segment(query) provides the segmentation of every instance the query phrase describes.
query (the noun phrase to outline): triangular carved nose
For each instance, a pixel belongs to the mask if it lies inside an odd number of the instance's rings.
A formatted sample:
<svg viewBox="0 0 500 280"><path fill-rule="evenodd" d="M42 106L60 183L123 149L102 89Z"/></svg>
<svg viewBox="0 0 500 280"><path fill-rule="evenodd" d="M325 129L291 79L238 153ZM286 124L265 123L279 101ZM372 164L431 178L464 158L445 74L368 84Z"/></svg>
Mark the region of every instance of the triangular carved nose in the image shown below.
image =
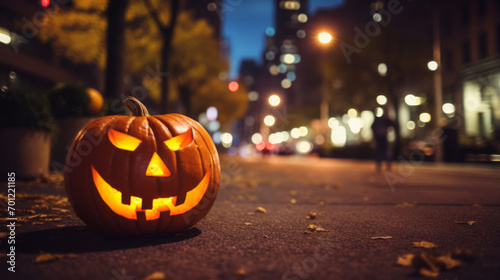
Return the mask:
<svg viewBox="0 0 500 280"><path fill-rule="evenodd" d="M146 176L164 177L168 177L172 174L171 173L165 164L156 152L154 152L146 171Z"/></svg>

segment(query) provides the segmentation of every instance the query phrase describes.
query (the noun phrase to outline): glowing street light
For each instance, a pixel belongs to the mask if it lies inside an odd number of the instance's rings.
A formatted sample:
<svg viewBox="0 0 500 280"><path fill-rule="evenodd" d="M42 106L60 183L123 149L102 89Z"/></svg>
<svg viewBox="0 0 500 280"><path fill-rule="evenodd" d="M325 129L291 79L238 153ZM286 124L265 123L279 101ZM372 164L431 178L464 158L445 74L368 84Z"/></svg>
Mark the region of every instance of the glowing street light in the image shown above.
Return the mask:
<svg viewBox="0 0 500 280"><path fill-rule="evenodd" d="M331 34L327 32L322 32L318 34L318 40L323 44L327 44L331 42L333 38Z"/></svg>
<svg viewBox="0 0 500 280"><path fill-rule="evenodd" d="M278 95L274 94L270 96L268 100L269 104L274 107L279 105L281 101L280 97Z"/></svg>

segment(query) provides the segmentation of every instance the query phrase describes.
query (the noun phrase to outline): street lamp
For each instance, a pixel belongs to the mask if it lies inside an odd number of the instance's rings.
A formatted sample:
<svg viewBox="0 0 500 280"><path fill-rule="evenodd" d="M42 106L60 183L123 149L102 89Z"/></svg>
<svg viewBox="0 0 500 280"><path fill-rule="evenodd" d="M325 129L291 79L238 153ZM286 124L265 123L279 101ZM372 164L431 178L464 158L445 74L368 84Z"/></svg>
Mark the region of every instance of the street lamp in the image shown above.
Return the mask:
<svg viewBox="0 0 500 280"><path fill-rule="evenodd" d="M318 35L318 40L323 44L327 44L331 42L333 38L331 34L327 32L320 32Z"/></svg>
<svg viewBox="0 0 500 280"><path fill-rule="evenodd" d="M329 102L327 94L328 88L328 83L325 77L323 75L322 90L322 98L320 106L320 118L322 123L327 124L329 116ZM328 44L332 41L333 37L329 32L324 31L319 33L317 37L319 42L324 45ZM326 72L326 67L327 67L325 58L324 60L323 58L320 63L320 67L322 67L323 73ZM324 51L321 53L326 54Z"/></svg>

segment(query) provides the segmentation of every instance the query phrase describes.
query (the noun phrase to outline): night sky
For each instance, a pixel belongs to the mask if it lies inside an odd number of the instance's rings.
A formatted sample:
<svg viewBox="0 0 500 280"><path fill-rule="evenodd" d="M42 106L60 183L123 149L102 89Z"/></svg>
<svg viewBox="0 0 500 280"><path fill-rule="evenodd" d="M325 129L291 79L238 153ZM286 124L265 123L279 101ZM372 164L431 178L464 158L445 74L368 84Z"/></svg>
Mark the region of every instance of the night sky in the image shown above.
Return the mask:
<svg viewBox="0 0 500 280"><path fill-rule="evenodd" d="M223 33L225 38L229 41L230 47L231 71L230 76L234 78L237 76L241 60L245 58L253 58L259 61L264 47L265 29L268 27L274 27L274 15L273 5L274 1L268 0L243 0L241 1L229 1L223 13ZM309 15L313 14L319 8L338 6L344 2L344 0L309 0ZM233 7L229 3L235 3Z"/></svg>

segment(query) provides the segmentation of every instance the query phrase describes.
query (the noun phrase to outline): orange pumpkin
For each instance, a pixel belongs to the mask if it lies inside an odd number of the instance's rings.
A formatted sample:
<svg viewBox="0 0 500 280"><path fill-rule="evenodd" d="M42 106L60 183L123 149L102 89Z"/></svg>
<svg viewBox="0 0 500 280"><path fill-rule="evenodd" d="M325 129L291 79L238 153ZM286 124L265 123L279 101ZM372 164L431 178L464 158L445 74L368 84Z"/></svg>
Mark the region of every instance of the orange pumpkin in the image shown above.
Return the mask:
<svg viewBox="0 0 500 280"><path fill-rule="evenodd" d="M185 116L178 114L170 114L150 116L143 104L132 96L123 101L132 112L134 116L108 116L95 120L82 129L73 142L67 156L64 178L68 197L77 215L88 225L106 233L122 235L144 235L179 232L190 228L208 213L216 198L220 183L220 167L218 155L210 136L200 124Z"/></svg>

